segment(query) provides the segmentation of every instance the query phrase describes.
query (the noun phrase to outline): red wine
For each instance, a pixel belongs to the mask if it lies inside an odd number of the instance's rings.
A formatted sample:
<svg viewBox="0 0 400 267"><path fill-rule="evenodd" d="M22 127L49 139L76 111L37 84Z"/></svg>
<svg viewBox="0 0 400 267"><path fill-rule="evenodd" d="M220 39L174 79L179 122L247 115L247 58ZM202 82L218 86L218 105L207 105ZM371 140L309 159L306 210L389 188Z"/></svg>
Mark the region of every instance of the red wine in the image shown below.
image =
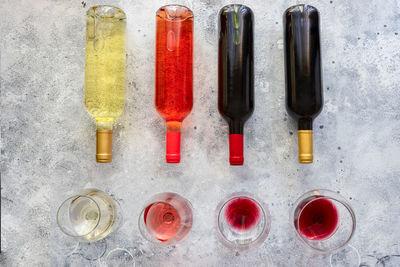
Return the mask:
<svg viewBox="0 0 400 267"><path fill-rule="evenodd" d="M259 222L260 218L260 209L255 201L251 199L244 197L238 197L228 202L225 211L225 216L226 220L231 227L239 231L245 231L249 230L255 226Z"/></svg>
<svg viewBox="0 0 400 267"><path fill-rule="evenodd" d="M159 202L150 205L145 209L144 214L144 221L148 230L154 237L163 242L167 241L171 238L177 233L180 223L179 215L176 209L172 206L166 203Z"/></svg>
<svg viewBox="0 0 400 267"><path fill-rule="evenodd" d="M284 23L285 67L286 89L286 107L288 114L298 121L299 163L313 163L313 152L312 129L313 120L321 112L323 104L322 85L321 62L319 24L319 14L317 8L307 5L298 5L288 8L285 12L283 18Z"/></svg>
<svg viewBox="0 0 400 267"><path fill-rule="evenodd" d="M322 198L313 201L306 205L303 210L298 219L298 226L301 233L304 236L308 239L315 240L323 240L328 238L333 235L337 228L339 220L338 216L338 212L336 207L332 201L327 199Z"/></svg>
<svg viewBox="0 0 400 267"><path fill-rule="evenodd" d="M253 14L250 8L242 5L233 4L223 7L219 14L219 73L218 108L220 113L229 125L229 129L230 165L242 165L244 160L243 153L243 130L245 122L252 115L254 108L254 81L253 58Z"/></svg>

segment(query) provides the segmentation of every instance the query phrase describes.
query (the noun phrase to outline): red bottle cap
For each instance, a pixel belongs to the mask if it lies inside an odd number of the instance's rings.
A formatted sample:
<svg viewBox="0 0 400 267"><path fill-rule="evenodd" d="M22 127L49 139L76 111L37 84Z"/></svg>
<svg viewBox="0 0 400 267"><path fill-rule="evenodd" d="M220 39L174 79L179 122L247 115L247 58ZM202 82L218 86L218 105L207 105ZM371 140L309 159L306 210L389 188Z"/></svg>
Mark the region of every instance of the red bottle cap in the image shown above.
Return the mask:
<svg viewBox="0 0 400 267"><path fill-rule="evenodd" d="M229 136L230 160L230 164L233 165L243 165L244 160L243 153L243 135L241 134L230 134Z"/></svg>
<svg viewBox="0 0 400 267"><path fill-rule="evenodd" d="M180 161L180 144L181 132L167 132L166 149L166 159L167 163L179 163Z"/></svg>

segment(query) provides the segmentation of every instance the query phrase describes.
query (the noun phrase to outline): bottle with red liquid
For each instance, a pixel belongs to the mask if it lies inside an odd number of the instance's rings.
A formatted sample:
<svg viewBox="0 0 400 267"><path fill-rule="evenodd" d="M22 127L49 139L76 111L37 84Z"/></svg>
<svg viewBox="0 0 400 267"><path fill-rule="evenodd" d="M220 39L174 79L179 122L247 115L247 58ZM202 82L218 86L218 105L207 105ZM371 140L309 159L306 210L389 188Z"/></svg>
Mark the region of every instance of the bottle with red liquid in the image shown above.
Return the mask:
<svg viewBox="0 0 400 267"><path fill-rule="evenodd" d="M293 208L291 220L298 236L309 247L320 252L327 253L331 253L344 247L350 240L354 233L356 222L354 212L348 202L341 196L337 193L329 190L319 189L310 191L301 196L295 203Z"/></svg>
<svg viewBox="0 0 400 267"><path fill-rule="evenodd" d="M175 193L165 192L154 195L147 203L143 209L139 218L139 228L143 236L148 240L160 246L166 246L173 245L183 240L189 233L191 229L193 221L192 207L189 201Z"/></svg>
<svg viewBox="0 0 400 267"><path fill-rule="evenodd" d="M320 45L319 22L319 13L316 8L308 5L300 4L291 7L286 10L283 16L284 28L284 41L286 93L286 107L288 114L298 122L298 157L300 163L313 163L313 120L318 116L322 109L323 104L322 78Z"/></svg>
<svg viewBox="0 0 400 267"><path fill-rule="evenodd" d="M238 192L229 196L220 202L217 208L216 213L217 236L222 243L227 247L235 251L245 251L255 248L265 241L269 233L271 221L270 214L265 204L260 200L251 194L244 192Z"/></svg>
<svg viewBox="0 0 400 267"><path fill-rule="evenodd" d="M186 7L179 5L168 5L160 8L156 14L156 64L155 87L155 105L158 112L166 121L167 127L166 161L169 163L180 163L180 158L181 123L190 112L193 104L193 69L192 65L193 51L193 14L191 10Z"/></svg>
<svg viewBox="0 0 400 267"><path fill-rule="evenodd" d="M253 58L253 13L249 7L243 5L233 4L222 8L219 14L219 74L218 107L220 113L229 124L229 141L230 155L229 159L231 165L243 165L244 160L243 153L243 130L245 122L252 115L254 108L254 81Z"/></svg>

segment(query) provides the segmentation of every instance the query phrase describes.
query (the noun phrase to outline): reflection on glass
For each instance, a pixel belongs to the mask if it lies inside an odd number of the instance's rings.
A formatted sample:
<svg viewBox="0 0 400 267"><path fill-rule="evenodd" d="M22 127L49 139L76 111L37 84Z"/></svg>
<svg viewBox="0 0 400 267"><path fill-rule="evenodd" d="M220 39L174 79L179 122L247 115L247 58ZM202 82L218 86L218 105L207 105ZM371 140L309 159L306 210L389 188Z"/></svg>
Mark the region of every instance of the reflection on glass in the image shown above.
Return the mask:
<svg viewBox="0 0 400 267"><path fill-rule="evenodd" d="M313 190L301 196L295 203L291 215L291 225L293 225L298 237L310 248L316 251L327 253L331 253L344 247L351 239L354 233L356 222L355 215L349 203L339 194L329 190Z"/></svg>
<svg viewBox="0 0 400 267"><path fill-rule="evenodd" d="M104 192L96 189L85 189L84 191L69 198L62 203L58 210L57 217L57 224L64 233L81 241L92 242L100 240L104 238L117 228L120 224L122 220L122 216L119 204L111 196Z"/></svg>
<svg viewBox="0 0 400 267"><path fill-rule="evenodd" d="M143 209L139 218L139 228L143 236L148 240L160 246L166 246L173 245L183 240L189 233L191 229L193 221L192 208L191 203L179 195L175 193L164 192L166 193L161 193L154 196L149 200Z"/></svg>
<svg viewBox="0 0 400 267"><path fill-rule="evenodd" d="M265 204L254 196L248 193L241 192L230 195L222 201L221 201L216 210L216 220L217 236L224 245L233 250L238 251L244 251L252 249L260 245L267 237L270 229L271 219L269 211Z"/></svg>

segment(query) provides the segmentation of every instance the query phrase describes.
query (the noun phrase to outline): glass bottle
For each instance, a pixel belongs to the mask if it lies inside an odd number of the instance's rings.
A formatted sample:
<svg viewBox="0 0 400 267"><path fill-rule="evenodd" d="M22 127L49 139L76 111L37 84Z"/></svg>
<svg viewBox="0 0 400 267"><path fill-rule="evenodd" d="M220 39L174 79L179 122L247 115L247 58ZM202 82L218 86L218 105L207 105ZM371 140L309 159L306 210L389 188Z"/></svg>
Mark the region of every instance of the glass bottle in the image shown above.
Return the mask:
<svg viewBox="0 0 400 267"><path fill-rule="evenodd" d="M242 5L234 4L223 7L219 14L219 74L218 107L220 113L229 124L229 141L230 155L229 159L231 165L243 165L243 131L245 122L252 115L254 108L254 79L253 56L253 13L250 8Z"/></svg>
<svg viewBox="0 0 400 267"><path fill-rule="evenodd" d="M155 105L158 112L166 121L167 126L166 141L166 161L169 163L180 163L180 149L181 127L182 122L186 116L190 113L193 103L193 69L192 65L193 55L193 12L186 7L179 5L168 5L160 8L156 14L156 71L155 94Z"/></svg>
<svg viewBox="0 0 400 267"><path fill-rule="evenodd" d="M314 7L302 4L290 7L285 12L283 17L284 29L285 62L286 84L286 107L289 115L298 121L298 137L299 163L313 163L313 133L312 128L313 120L321 112L323 104L321 64L319 27L319 11Z"/></svg>
<svg viewBox="0 0 400 267"><path fill-rule="evenodd" d="M87 13L85 79L85 106L89 114L95 119L97 128L96 135L97 140L96 151L96 161L102 163L111 162L112 158L112 130L115 119L119 117L123 111L125 102L125 78L126 56L126 18L125 14L121 9L111 6L94 6L89 9Z"/></svg>

